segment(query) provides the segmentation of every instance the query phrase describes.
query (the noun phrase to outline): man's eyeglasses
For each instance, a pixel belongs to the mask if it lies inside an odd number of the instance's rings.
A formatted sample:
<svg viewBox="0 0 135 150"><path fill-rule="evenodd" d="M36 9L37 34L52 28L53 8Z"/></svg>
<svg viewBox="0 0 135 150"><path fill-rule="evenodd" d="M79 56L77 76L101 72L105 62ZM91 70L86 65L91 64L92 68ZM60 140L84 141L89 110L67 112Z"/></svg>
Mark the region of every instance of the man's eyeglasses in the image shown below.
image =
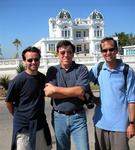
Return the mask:
<svg viewBox="0 0 135 150"><path fill-rule="evenodd" d="M102 49L101 51L102 53L106 53L107 51L112 52L116 49L114 48L110 48L108 49Z"/></svg>
<svg viewBox="0 0 135 150"><path fill-rule="evenodd" d="M34 58L36 59L27 59L27 62L33 62L31 61L38 62L39 62L39 58Z"/></svg>
<svg viewBox="0 0 135 150"><path fill-rule="evenodd" d="M74 53L71 51L60 51L58 52L62 55L65 55L66 52L68 55L72 55Z"/></svg>

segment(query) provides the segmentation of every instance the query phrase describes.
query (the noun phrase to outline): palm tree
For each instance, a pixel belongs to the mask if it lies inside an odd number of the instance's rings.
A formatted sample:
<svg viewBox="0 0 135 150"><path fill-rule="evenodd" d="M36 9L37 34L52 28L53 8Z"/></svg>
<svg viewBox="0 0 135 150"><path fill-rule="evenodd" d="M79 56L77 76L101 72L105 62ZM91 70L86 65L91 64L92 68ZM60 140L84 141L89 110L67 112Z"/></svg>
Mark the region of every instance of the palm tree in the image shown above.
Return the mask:
<svg viewBox="0 0 135 150"><path fill-rule="evenodd" d="M16 38L15 41L13 41L14 46L16 46L16 50L17 50L15 57L15 58L19 58L18 49L19 51L18 47L19 48L20 45L21 47L21 41L20 40Z"/></svg>

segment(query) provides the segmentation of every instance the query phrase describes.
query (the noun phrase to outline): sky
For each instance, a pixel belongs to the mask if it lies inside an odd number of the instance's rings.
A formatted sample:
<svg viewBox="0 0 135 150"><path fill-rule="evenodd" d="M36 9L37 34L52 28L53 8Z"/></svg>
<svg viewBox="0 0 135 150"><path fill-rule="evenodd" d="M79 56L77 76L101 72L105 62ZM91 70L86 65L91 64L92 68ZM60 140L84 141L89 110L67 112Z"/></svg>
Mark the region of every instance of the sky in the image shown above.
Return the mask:
<svg viewBox="0 0 135 150"><path fill-rule="evenodd" d="M105 36L111 36L117 33L123 32L127 33L131 33L135 34L135 1L133 0L0 0L0 44L2 52L5 58L10 58L14 56L16 52L16 48L12 43L16 38L20 40L22 44L19 48L19 52L21 55L22 50L29 46L34 44L42 38L48 38L48 22L49 18L55 18L62 9L68 10L70 13L73 19L78 18L82 18L84 19L88 17L92 11L96 10L102 13L104 17L105 31Z"/></svg>

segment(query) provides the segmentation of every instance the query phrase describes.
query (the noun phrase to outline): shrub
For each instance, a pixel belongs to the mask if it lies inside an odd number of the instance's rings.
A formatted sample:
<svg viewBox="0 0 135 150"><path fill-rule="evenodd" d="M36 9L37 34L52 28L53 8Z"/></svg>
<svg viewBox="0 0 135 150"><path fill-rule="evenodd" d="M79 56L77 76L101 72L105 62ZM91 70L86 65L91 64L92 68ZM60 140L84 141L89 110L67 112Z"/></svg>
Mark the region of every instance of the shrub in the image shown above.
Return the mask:
<svg viewBox="0 0 135 150"><path fill-rule="evenodd" d="M21 62L16 69L16 70L18 74L25 70L25 67Z"/></svg>
<svg viewBox="0 0 135 150"><path fill-rule="evenodd" d="M10 79L8 75L2 75L4 76L0 77L0 85L3 86L3 87L6 91L8 88L9 83Z"/></svg>

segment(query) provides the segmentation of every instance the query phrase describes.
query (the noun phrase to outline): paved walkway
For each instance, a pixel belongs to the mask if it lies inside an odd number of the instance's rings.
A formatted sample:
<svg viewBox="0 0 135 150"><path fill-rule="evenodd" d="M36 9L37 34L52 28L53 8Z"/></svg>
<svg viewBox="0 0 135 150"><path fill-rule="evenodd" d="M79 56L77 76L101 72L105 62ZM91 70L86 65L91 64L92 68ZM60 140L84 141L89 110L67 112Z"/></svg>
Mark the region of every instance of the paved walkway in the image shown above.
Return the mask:
<svg viewBox="0 0 135 150"><path fill-rule="evenodd" d="M11 137L12 131L12 117L8 112L5 106L5 102L2 100L0 100L0 149L3 150L10 150ZM92 121L93 109L89 110L87 108L87 121L89 133L90 146L91 150L94 150L94 141L93 126ZM56 150L55 145L55 141L54 134L51 124L51 119L50 114L51 116L50 100L48 100L50 99L46 100L46 113L48 122L51 130L53 142L53 149L51 150ZM130 150L135 150L135 137L130 140ZM72 146L71 150L75 150L74 144L72 142Z"/></svg>

